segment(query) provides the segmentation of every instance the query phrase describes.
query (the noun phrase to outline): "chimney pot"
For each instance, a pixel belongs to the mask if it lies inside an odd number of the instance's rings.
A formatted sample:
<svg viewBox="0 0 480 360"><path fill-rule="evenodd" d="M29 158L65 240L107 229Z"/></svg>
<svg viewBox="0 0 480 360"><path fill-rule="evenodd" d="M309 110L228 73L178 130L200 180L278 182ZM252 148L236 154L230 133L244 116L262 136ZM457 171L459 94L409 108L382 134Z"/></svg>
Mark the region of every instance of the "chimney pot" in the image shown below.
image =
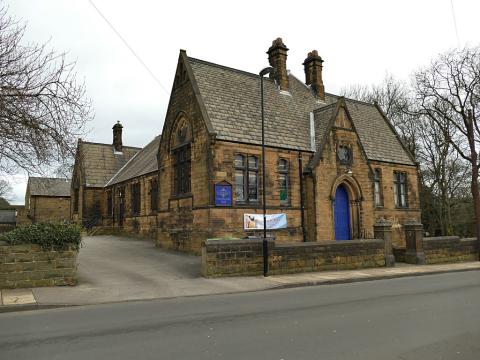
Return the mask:
<svg viewBox="0 0 480 360"><path fill-rule="evenodd" d="M318 50L314 50L309 53L303 64L304 65L306 80L306 84L311 86L311 90L317 97L323 101L325 101L325 91L322 76L323 63L323 59L318 55Z"/></svg>
<svg viewBox="0 0 480 360"><path fill-rule="evenodd" d="M276 81L279 86L281 90L288 90L289 86L289 81L286 63L288 49L281 38L276 38L278 39L273 40L271 45L267 52L270 66L274 69L270 74L270 77Z"/></svg>
<svg viewBox="0 0 480 360"><path fill-rule="evenodd" d="M122 131L123 127L120 123L120 121L116 121L118 122L112 127L113 131L113 143L114 151L118 152L122 152Z"/></svg>

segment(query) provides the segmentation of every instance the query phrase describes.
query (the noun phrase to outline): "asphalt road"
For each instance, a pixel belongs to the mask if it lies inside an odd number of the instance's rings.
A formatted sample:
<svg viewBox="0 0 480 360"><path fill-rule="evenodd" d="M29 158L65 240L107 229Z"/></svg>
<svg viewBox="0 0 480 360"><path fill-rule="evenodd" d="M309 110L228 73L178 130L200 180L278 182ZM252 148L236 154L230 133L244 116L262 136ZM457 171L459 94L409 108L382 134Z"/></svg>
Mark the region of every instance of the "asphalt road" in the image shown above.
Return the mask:
<svg viewBox="0 0 480 360"><path fill-rule="evenodd" d="M467 272L335 285L245 293L111 304L0 314L0 359L96 359L276 359L374 359L423 359L480 359L480 271Z"/></svg>

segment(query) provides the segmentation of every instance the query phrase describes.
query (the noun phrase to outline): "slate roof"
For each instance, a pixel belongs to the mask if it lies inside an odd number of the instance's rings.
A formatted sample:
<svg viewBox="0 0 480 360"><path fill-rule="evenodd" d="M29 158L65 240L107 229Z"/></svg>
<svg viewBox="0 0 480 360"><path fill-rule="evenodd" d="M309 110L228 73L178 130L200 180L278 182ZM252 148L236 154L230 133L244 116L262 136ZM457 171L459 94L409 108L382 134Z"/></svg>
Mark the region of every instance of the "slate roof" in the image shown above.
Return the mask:
<svg viewBox="0 0 480 360"><path fill-rule="evenodd" d="M85 185L88 187L102 187L141 149L139 148L127 146L123 146L121 153L115 152L111 144L105 144L86 142L80 142L81 152L80 154L84 172Z"/></svg>
<svg viewBox="0 0 480 360"><path fill-rule="evenodd" d="M354 126L357 131L359 138L368 159L386 162L410 165L414 165L413 161L403 146L396 133L380 112L375 105L349 99L344 99L344 103L347 111L350 116ZM321 152L325 140L325 136L333 124L335 113L338 107L339 100L337 103L318 109L314 111L316 144Z"/></svg>
<svg viewBox="0 0 480 360"><path fill-rule="evenodd" d="M193 58L188 57L188 62L191 68L210 121L217 139L244 143L261 144L260 80L258 75ZM272 80L264 77L265 109L265 130L266 144L270 146L307 151L311 151L310 134L310 113L315 111L316 147L320 144L340 97L327 93L325 102L318 101L305 84L289 73L289 92L279 91ZM346 99L346 104L368 158L372 160L395 163L415 165L401 143L393 128L374 105Z"/></svg>
<svg viewBox="0 0 480 360"><path fill-rule="evenodd" d="M368 159L401 164L414 165L414 163L402 144L397 134L393 129L393 126L384 118L383 114L379 111L375 105L365 103L353 100L346 99L347 110L351 116L354 125L356 129Z"/></svg>
<svg viewBox="0 0 480 360"><path fill-rule="evenodd" d="M158 166L157 155L161 137L160 135L155 138L141 150L134 155L113 177L106 185L107 186L115 184L146 174L153 172L158 170Z"/></svg>
<svg viewBox="0 0 480 360"><path fill-rule="evenodd" d="M197 84L217 139L256 144L261 144L260 80L258 75L234 69L192 58L188 58ZM272 79L264 78L265 108L265 136L267 145L300 150L310 150L310 132L309 113L325 104L317 100L311 93L310 89L292 75L289 75L289 93L279 92ZM326 104L335 101L336 97L327 95Z"/></svg>
<svg viewBox="0 0 480 360"><path fill-rule="evenodd" d="M56 178L32 177L29 177L27 186L29 190L29 195L34 196L41 196L64 197L70 197L70 189L71 181L70 179Z"/></svg>
<svg viewBox="0 0 480 360"><path fill-rule="evenodd" d="M0 197L0 210L13 209L15 209L14 208L7 200L2 197Z"/></svg>

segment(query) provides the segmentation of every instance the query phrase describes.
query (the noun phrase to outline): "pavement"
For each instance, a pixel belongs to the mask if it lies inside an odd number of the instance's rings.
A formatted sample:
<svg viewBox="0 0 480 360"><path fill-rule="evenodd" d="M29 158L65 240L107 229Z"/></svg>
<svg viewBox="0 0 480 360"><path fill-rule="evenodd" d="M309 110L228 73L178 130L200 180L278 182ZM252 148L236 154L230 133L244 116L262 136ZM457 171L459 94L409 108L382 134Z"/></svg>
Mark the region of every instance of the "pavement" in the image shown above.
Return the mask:
<svg viewBox="0 0 480 360"><path fill-rule="evenodd" d="M286 275L247 277L235 277L207 279L200 276L201 257L156 248L153 241L133 238L109 236L84 237L84 247L79 251L78 270L79 285L71 287L48 287L28 289L0 290L0 312L5 312L32 309L145 300L259 291L268 289L344 283L454 272L480 270L480 262L471 262L451 264L415 266L399 263L395 268L378 268L342 271L331 271Z"/></svg>

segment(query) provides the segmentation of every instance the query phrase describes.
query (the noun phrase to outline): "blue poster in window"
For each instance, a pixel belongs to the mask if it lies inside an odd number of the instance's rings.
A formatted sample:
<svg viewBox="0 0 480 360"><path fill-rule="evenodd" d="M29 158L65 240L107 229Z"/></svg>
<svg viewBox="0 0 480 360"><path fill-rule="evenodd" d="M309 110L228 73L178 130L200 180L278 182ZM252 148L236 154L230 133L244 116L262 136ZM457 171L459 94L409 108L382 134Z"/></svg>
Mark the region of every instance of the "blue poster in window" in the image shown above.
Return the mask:
<svg viewBox="0 0 480 360"><path fill-rule="evenodd" d="M215 184L215 205L218 206L232 206L232 185L229 183L225 181Z"/></svg>

